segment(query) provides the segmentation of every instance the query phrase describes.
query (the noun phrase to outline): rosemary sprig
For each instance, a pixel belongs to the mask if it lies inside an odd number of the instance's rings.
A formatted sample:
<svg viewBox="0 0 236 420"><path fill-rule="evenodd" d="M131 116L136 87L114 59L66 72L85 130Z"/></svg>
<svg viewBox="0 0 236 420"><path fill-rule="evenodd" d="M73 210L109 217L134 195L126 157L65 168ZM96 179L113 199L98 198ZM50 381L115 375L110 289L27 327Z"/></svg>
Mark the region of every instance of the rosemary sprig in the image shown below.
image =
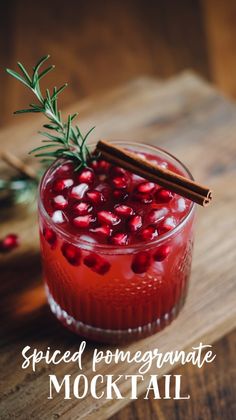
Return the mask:
<svg viewBox="0 0 236 420"><path fill-rule="evenodd" d="M37 99L37 103L31 103L27 109L22 109L14 112L14 114L33 113L43 113L50 122L42 126L49 131L40 131L44 138L41 142L47 143L30 151L37 157L43 158L41 162L52 161L59 158L66 158L75 161L77 170L87 166L87 162L91 157L86 142L89 135L95 127L93 127L83 136L78 125L73 126L72 123L78 115L77 113L68 115L66 123L63 121L61 113L58 109L58 96L67 86L67 82L59 88L54 87L52 93L47 88L44 98L40 86L40 80L56 67L52 65L45 69L41 70L42 65L51 57L48 54L40 59L33 69L32 75L30 75L23 65L19 61L18 64L22 74L10 69L6 69L7 73L11 75L21 83L31 90ZM52 135L52 131L57 132Z"/></svg>

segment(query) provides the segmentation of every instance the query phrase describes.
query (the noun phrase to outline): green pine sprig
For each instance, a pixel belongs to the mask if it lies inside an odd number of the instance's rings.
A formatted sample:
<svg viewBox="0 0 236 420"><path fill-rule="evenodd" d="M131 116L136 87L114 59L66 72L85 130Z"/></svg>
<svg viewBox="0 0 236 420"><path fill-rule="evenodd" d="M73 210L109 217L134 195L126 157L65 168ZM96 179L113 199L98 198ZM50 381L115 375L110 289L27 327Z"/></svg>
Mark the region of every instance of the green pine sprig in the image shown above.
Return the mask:
<svg viewBox="0 0 236 420"><path fill-rule="evenodd" d="M42 126L49 131L40 131L44 138L41 142L47 143L30 151L37 157L43 158L42 161L52 161L59 158L66 158L75 161L77 170L87 166L87 162L91 157L86 142L89 135L95 127L93 127L83 136L78 125L72 125L72 123L78 115L78 113L68 115L66 123L63 121L61 113L58 109L58 95L67 87L67 83L58 88L54 87L52 92L47 88L45 96L42 93L40 85L41 79L54 69L54 64L43 70L41 68L44 63L51 57L48 54L40 59L33 69L32 75L29 74L23 65L19 62L17 63L22 73L18 73L10 69L6 69L7 73L12 76L25 86L31 90L37 99L37 103L31 103L27 109L22 109L14 112L14 114L33 113L41 113L45 115L50 122Z"/></svg>

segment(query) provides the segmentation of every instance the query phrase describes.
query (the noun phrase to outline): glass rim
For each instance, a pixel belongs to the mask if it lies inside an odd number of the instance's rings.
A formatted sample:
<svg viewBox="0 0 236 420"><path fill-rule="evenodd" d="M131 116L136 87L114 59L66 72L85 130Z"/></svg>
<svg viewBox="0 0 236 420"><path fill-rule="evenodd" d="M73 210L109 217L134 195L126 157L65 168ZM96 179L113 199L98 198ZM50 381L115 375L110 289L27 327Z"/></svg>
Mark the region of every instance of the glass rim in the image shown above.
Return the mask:
<svg viewBox="0 0 236 420"><path fill-rule="evenodd" d="M153 240L146 241L120 246L109 244L94 243L81 239L75 234L70 233L64 228L53 221L47 212L42 201L41 192L49 172L56 168L59 162L66 162L70 160L60 158L55 161L47 168L40 181L38 189L38 208L43 217L56 233L63 237L63 239L78 247L79 246L83 249L91 251L92 250L97 251L97 250L104 254L127 254L137 250L148 249L158 246L178 233L191 217L196 207L196 203L192 202L188 211L181 221L171 230L157 237ZM157 146L132 141L118 140L113 140L110 142L119 144L119 145L143 147L148 148L156 152L159 151L173 160L178 163L185 172L189 178L189 179L194 180L193 176L187 167L176 157L164 149ZM94 147L96 143L90 143L88 147Z"/></svg>

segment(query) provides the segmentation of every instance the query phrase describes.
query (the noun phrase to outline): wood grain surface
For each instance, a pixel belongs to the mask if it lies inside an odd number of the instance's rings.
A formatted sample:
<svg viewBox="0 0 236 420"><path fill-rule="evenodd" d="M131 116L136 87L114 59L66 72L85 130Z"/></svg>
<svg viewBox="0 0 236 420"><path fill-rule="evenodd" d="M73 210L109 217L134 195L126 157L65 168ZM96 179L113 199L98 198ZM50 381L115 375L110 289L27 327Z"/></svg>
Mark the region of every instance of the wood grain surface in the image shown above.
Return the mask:
<svg viewBox="0 0 236 420"><path fill-rule="evenodd" d="M236 110L234 105L220 96L215 90L190 73L185 73L162 84L147 78L138 79L105 95L86 99L70 109L80 109L81 125L84 129L95 123L97 128L94 138L104 137L133 139L164 147L186 163L198 181L210 184L214 191L215 203L207 209L199 209L191 286L187 302L178 319L164 331L146 339L124 347L132 351L159 348L162 352L172 349L189 349L193 344L214 342L236 326L235 249L235 224L236 185L232 181L235 171ZM15 211L14 217L8 220L9 212L5 212L5 221L2 225L1 234L7 233L9 229L20 234L22 245L16 252L1 259L1 317L2 321L1 360L2 371L1 380L2 393L1 402L1 412L5 418L68 419L104 419L111 416L128 403L129 399L108 401L94 401L90 396L79 402L75 400L64 401L58 396L48 402L48 375L53 369L42 366L35 372L21 370L21 350L26 345L45 350L49 345L51 349L76 350L80 340L62 328L48 311L41 282L40 260L38 247L36 217L27 210ZM33 120L24 117L24 122L1 131L0 136L1 146L22 156L37 140L36 130L40 127L40 118ZM121 374L136 373L136 365L118 367L101 367L101 373ZM91 379L91 356L94 346L89 343L84 361L84 373ZM59 378L66 374L77 374L74 365L61 365L53 370ZM124 395L129 395L129 389L122 383L121 390ZM145 381L139 389L141 394L145 386ZM169 368L157 372L163 374Z"/></svg>

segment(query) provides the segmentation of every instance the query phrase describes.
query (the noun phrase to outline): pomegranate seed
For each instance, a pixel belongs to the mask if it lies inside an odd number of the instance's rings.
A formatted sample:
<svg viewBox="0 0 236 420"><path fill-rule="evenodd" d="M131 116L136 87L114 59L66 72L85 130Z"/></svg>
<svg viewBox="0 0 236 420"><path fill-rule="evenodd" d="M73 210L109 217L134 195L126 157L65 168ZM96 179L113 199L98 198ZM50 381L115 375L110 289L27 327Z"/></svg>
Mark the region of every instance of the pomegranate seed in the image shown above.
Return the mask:
<svg viewBox="0 0 236 420"><path fill-rule="evenodd" d="M128 242L128 235L124 233L118 233L114 234L111 238L111 240L110 240L112 244L117 245L126 245Z"/></svg>
<svg viewBox="0 0 236 420"><path fill-rule="evenodd" d="M116 189L112 191L114 192L112 193L114 200L118 201L122 200L126 200L128 198L128 194L125 192L127 191Z"/></svg>
<svg viewBox="0 0 236 420"><path fill-rule="evenodd" d="M75 204L73 208L74 213L78 214L80 216L85 215L89 213L93 210L93 208L89 203L83 202L78 203L80 204Z"/></svg>
<svg viewBox="0 0 236 420"><path fill-rule="evenodd" d="M170 251L170 246L166 245L162 245L164 246L161 246L157 249L153 255L154 260L159 262L164 260L168 255Z"/></svg>
<svg viewBox="0 0 236 420"><path fill-rule="evenodd" d="M5 253L9 252L15 248L19 246L19 240L18 235L14 234L9 234L5 236L5 238L0 241L0 252L4 252Z"/></svg>
<svg viewBox="0 0 236 420"><path fill-rule="evenodd" d="M98 168L99 172L106 173L110 170L111 164L108 162L104 160L100 160L99 162L98 160Z"/></svg>
<svg viewBox="0 0 236 420"><path fill-rule="evenodd" d="M88 189L89 188L88 184L84 183L81 184L73 187L70 193L70 197L78 200L82 199L84 195Z"/></svg>
<svg viewBox="0 0 236 420"><path fill-rule="evenodd" d="M116 177L112 179L112 182L115 188L119 189L123 189L127 188L128 185L127 180L125 177Z"/></svg>
<svg viewBox="0 0 236 420"><path fill-rule="evenodd" d="M109 184L107 183L102 183L98 185L97 186L95 191L97 191L101 192L106 200L110 197L112 190Z"/></svg>
<svg viewBox="0 0 236 420"><path fill-rule="evenodd" d="M88 169L84 169L78 176L78 180L80 183L84 183L91 184L93 183L95 178L94 173L92 170Z"/></svg>
<svg viewBox="0 0 236 420"><path fill-rule="evenodd" d="M96 160L94 160L90 162L90 166L96 173L98 169L98 161Z"/></svg>
<svg viewBox="0 0 236 420"><path fill-rule="evenodd" d="M91 223L95 221L95 218L90 215L86 214L88 215L80 216L79 216L73 219L73 224L78 228L87 228L89 227Z"/></svg>
<svg viewBox="0 0 236 420"><path fill-rule="evenodd" d="M140 239L144 240L144 241L148 240L152 240L157 234L157 233L156 229L152 226L147 226L149 227L144 228L140 233L139 235Z"/></svg>
<svg viewBox="0 0 236 420"><path fill-rule="evenodd" d="M90 229L90 233L91 232L95 234L98 234L99 236L108 237L111 235L112 231L111 227L107 225L104 225L97 227L93 229Z"/></svg>
<svg viewBox="0 0 236 420"><path fill-rule="evenodd" d="M168 209L166 208L162 208L160 209L154 209L149 212L146 219L149 224L155 224L159 222L165 217L168 212Z"/></svg>
<svg viewBox="0 0 236 420"><path fill-rule="evenodd" d="M62 178L69 177L70 177L74 170L74 166L72 162L68 162L61 165L61 166L57 168L56 173L57 177L61 176Z"/></svg>
<svg viewBox="0 0 236 420"><path fill-rule="evenodd" d="M64 196L60 195L59 195L53 198L53 207L56 209L62 210L66 208L68 206L68 202L65 198Z"/></svg>
<svg viewBox="0 0 236 420"><path fill-rule="evenodd" d="M66 259L71 265L76 266L80 265L81 257L81 252L78 248L71 244L64 242L61 248L61 251L63 255Z"/></svg>
<svg viewBox="0 0 236 420"><path fill-rule="evenodd" d="M46 226L43 230L43 235L45 239L51 246L55 246L57 241L57 237L54 231L51 229L47 227Z"/></svg>
<svg viewBox="0 0 236 420"><path fill-rule="evenodd" d="M134 210L129 206L124 205L120 204L118 204L114 209L116 213L120 216L124 216L124 217L133 215L134 214Z"/></svg>
<svg viewBox="0 0 236 420"><path fill-rule="evenodd" d="M66 222L66 218L64 214L61 210L57 210L52 214L52 218L51 216L53 222L56 223L60 224Z"/></svg>
<svg viewBox="0 0 236 420"><path fill-rule="evenodd" d="M158 229L158 233L161 234L165 233L175 228L176 226L176 220L172 217L168 217L165 219L159 224Z"/></svg>
<svg viewBox="0 0 236 420"><path fill-rule="evenodd" d="M116 225L120 222L120 218L115 214L109 211L101 211L97 214L99 222L102 223L103 223L114 226L115 225Z"/></svg>
<svg viewBox="0 0 236 420"><path fill-rule="evenodd" d="M111 173L112 177L126 177L128 173L125 169L121 167L113 166L111 169Z"/></svg>
<svg viewBox="0 0 236 420"><path fill-rule="evenodd" d="M84 264L92 270L97 273L101 275L103 275L107 273L109 271L110 267L110 263L107 261L102 257L94 253L91 253L84 258Z"/></svg>
<svg viewBox="0 0 236 420"><path fill-rule="evenodd" d="M148 251L143 251L141 252L140 252L134 256L131 267L134 273L139 274L141 274L147 271L150 265L151 261L151 257Z"/></svg>
<svg viewBox="0 0 236 420"><path fill-rule="evenodd" d="M171 191L160 188L155 194L155 201L158 203L168 203L172 199L174 195Z"/></svg>
<svg viewBox="0 0 236 420"><path fill-rule="evenodd" d="M144 194L148 194L154 191L155 187L156 189L156 184L151 182L144 182L140 183L137 187L137 191L140 193Z"/></svg>
<svg viewBox="0 0 236 420"><path fill-rule="evenodd" d="M138 193L134 193L132 196L132 199L135 201L139 201L139 202L144 204L148 204L152 203L153 199L151 195L149 194Z"/></svg>
<svg viewBox="0 0 236 420"><path fill-rule="evenodd" d="M71 179L58 179L54 182L53 186L53 190L57 192L61 192L66 189L70 187L74 184L74 181Z"/></svg>
<svg viewBox="0 0 236 420"><path fill-rule="evenodd" d="M92 160L91 166L94 170L95 172L100 173L105 173L109 171L111 165L110 164L110 163L104 160L94 160L93 162Z"/></svg>
<svg viewBox="0 0 236 420"><path fill-rule="evenodd" d="M134 215L133 217L132 215L128 222L128 226L129 228L132 232L136 232L138 230L142 227L142 217L139 215Z"/></svg>
<svg viewBox="0 0 236 420"><path fill-rule="evenodd" d="M99 192L101 191L94 190L90 190L92 191L88 191L86 195L92 203L98 205L104 202L105 201L105 197L104 197L103 193Z"/></svg>

